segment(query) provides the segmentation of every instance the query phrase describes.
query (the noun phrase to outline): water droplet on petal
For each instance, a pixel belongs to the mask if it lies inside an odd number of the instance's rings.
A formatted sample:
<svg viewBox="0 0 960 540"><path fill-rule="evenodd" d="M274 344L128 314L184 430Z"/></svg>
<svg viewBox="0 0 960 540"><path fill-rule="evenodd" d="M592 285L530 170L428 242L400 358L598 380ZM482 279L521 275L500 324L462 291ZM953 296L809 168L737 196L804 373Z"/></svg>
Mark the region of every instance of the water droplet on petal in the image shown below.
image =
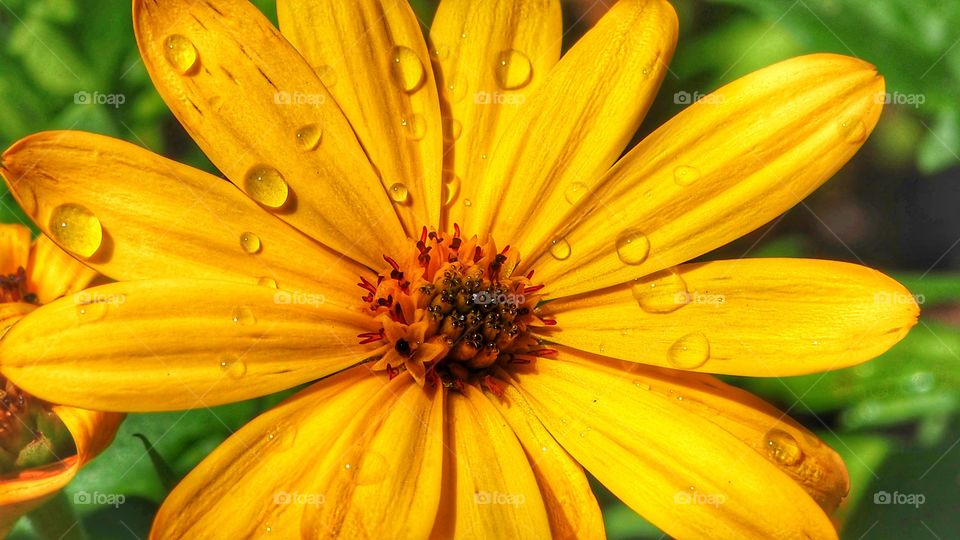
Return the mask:
<svg viewBox="0 0 960 540"><path fill-rule="evenodd" d="M323 85L328 88L334 86L338 80L336 72L330 65L320 65L315 68L315 72L320 79Z"/></svg>
<svg viewBox="0 0 960 540"><path fill-rule="evenodd" d="M389 195L392 201L401 204L405 203L409 197L409 191L406 185L402 183L394 183L389 189Z"/></svg>
<svg viewBox="0 0 960 540"><path fill-rule="evenodd" d="M572 182L567 188L564 193L566 201L571 204L575 204L585 196L589 190L588 186L582 182Z"/></svg>
<svg viewBox="0 0 960 540"><path fill-rule="evenodd" d="M451 103L458 103L466 97L468 86L463 75L456 75L453 80L448 83L447 88Z"/></svg>
<svg viewBox="0 0 960 540"><path fill-rule="evenodd" d="M102 319L106 314L108 310L108 306L106 302L92 302L88 303L77 304L76 311L80 323L87 323L96 321Z"/></svg>
<svg viewBox="0 0 960 540"><path fill-rule="evenodd" d="M498 55L495 74L497 82L500 87L508 90L512 90L524 87L529 83L532 77L532 65L528 57L524 53L511 49L502 52Z"/></svg>
<svg viewBox="0 0 960 540"><path fill-rule="evenodd" d="M277 282L273 278L267 277L262 277L258 279L258 286L266 287L274 289L278 288Z"/></svg>
<svg viewBox="0 0 960 540"><path fill-rule="evenodd" d="M772 429L766 433L764 441L768 455L777 462L784 465L793 465L799 462L804 456L799 444L794 437L785 431L778 429Z"/></svg>
<svg viewBox="0 0 960 540"><path fill-rule="evenodd" d="M700 171L696 168L692 166L679 166L674 171L674 179L677 184L681 186L688 186L698 181L700 177Z"/></svg>
<svg viewBox="0 0 960 540"><path fill-rule="evenodd" d="M176 70L182 74L188 74L192 72L199 63L199 57L197 49L191 41L182 35L175 34L167 37L164 43L164 53L167 60Z"/></svg>
<svg viewBox="0 0 960 540"><path fill-rule="evenodd" d="M664 272L636 281L631 290L635 299L643 310L652 313L668 313L676 310L690 302L690 296L685 282L679 274L673 271Z"/></svg>
<svg viewBox="0 0 960 540"><path fill-rule="evenodd" d="M677 340L668 351L668 362L679 369L695 369L705 364L709 358L710 352L710 348L709 343L705 335L699 332L695 332L686 335Z"/></svg>
<svg viewBox="0 0 960 540"><path fill-rule="evenodd" d="M558 260L566 260L571 254L571 248L568 242L562 238L556 238L551 240L550 251L551 255Z"/></svg>
<svg viewBox="0 0 960 540"><path fill-rule="evenodd" d="M432 51L432 55L438 60L442 61L449 57L450 50L448 46L441 44L436 44L434 49Z"/></svg>
<svg viewBox="0 0 960 540"><path fill-rule="evenodd" d="M95 254L102 244L103 234L101 223L97 217L87 208L79 204L67 203L57 207L52 211L49 223L49 230L54 239L66 249L83 258L90 258Z"/></svg>
<svg viewBox="0 0 960 540"><path fill-rule="evenodd" d="M373 485L381 483L388 475L389 471L389 465L387 459L375 452L370 451L363 454L361 464L356 472L356 477L355 481L357 485Z"/></svg>
<svg viewBox="0 0 960 540"><path fill-rule="evenodd" d="M472 205L472 203L470 199L464 199L464 206L467 207L471 207Z"/></svg>
<svg viewBox="0 0 960 540"><path fill-rule="evenodd" d="M295 135L296 144L302 151L310 151L316 149L320 142L322 137L322 130L318 124L310 124L300 128Z"/></svg>
<svg viewBox="0 0 960 540"><path fill-rule="evenodd" d="M254 254L259 252L262 246L260 239L257 235L251 232L243 232L240 237L240 245L245 252L249 254Z"/></svg>
<svg viewBox="0 0 960 540"><path fill-rule="evenodd" d="M239 306L233 311L232 320L234 324L245 326L251 325L255 323L256 319L250 306Z"/></svg>
<svg viewBox="0 0 960 540"><path fill-rule="evenodd" d="M245 362L236 356L232 355L225 355L220 359L219 366L220 370L232 379L241 379L246 373L246 366Z"/></svg>
<svg viewBox="0 0 960 540"><path fill-rule="evenodd" d="M618 256L622 262L633 265L640 264L646 260L650 250L650 243L647 237L641 232L635 229L627 229L618 235L616 242L616 247Z"/></svg>
<svg viewBox="0 0 960 540"><path fill-rule="evenodd" d="M289 187L280 172L273 168L265 166L257 166L250 170L246 176L245 189L248 195L260 204L272 208L279 208L286 202L289 194Z"/></svg>
<svg viewBox="0 0 960 540"><path fill-rule="evenodd" d="M633 385L643 390L650 390L651 386L645 382L641 380L633 380Z"/></svg>
<svg viewBox="0 0 960 540"><path fill-rule="evenodd" d="M450 123L449 136L446 138L451 141L455 141L459 139L462 133L462 123L454 118Z"/></svg>
<svg viewBox="0 0 960 540"><path fill-rule="evenodd" d="M844 135L844 139L849 143L854 144L862 143L867 137L867 129L864 123L859 120L848 120L841 123L841 129Z"/></svg>
<svg viewBox="0 0 960 540"><path fill-rule="evenodd" d="M414 114L408 119L402 119L401 124L405 129L404 131L406 136L414 140L421 140L426 135L427 127L426 121L422 115L418 114Z"/></svg>
<svg viewBox="0 0 960 540"><path fill-rule="evenodd" d="M417 53L405 46L398 46L393 48L391 59L393 73L396 81L403 90L408 93L412 93L421 88L426 78L424 67Z"/></svg>
<svg viewBox="0 0 960 540"><path fill-rule="evenodd" d="M453 203L459 191L461 185L461 181L459 177L453 174L442 186L442 197L443 205L447 206Z"/></svg>

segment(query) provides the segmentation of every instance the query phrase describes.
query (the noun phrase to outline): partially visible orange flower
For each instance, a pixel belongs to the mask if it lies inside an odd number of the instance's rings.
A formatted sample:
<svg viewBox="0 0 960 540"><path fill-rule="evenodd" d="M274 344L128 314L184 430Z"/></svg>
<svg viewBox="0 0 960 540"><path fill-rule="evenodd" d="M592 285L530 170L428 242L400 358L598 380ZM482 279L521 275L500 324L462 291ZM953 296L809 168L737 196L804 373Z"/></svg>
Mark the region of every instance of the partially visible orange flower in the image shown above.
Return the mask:
<svg viewBox="0 0 960 540"><path fill-rule="evenodd" d="M0 375L0 537L4 536L19 517L35 508L70 482L80 468L92 459L112 441L123 415L114 413L99 412L48 403L31 396ZM41 304L82 289L96 279L98 274L65 253L44 235L31 242L31 231L25 226L0 223L0 332L4 333L14 324Z"/></svg>

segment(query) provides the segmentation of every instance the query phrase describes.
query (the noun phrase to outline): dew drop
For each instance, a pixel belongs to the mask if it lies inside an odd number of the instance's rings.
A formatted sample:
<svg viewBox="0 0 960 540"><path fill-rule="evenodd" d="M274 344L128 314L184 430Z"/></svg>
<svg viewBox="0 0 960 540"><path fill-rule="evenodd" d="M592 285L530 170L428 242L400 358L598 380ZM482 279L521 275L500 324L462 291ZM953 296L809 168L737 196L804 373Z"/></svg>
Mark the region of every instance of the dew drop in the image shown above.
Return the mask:
<svg viewBox="0 0 960 540"><path fill-rule="evenodd" d="M447 206L453 203L459 191L461 185L461 181L459 177L453 174L442 186L442 197L443 205Z"/></svg>
<svg viewBox="0 0 960 540"><path fill-rule="evenodd" d="M804 456L799 444L794 437L785 431L778 429L772 429L765 434L765 445L768 455L777 462L783 465L794 465L801 461Z"/></svg>
<svg viewBox="0 0 960 540"><path fill-rule="evenodd" d="M448 83L447 88L451 103L458 103L466 97L468 86L463 75L462 74L456 76Z"/></svg>
<svg viewBox="0 0 960 540"><path fill-rule="evenodd" d="M250 306L240 306L233 310L232 319L233 323L244 326L248 326L255 323L256 319Z"/></svg>
<svg viewBox="0 0 960 540"><path fill-rule="evenodd" d="M240 237L240 245L245 252L249 254L254 254L259 252L262 246L260 238L255 234L251 232L243 232Z"/></svg>
<svg viewBox="0 0 960 540"><path fill-rule="evenodd" d="M77 305L76 311L79 322L86 323L97 321L103 318L106 314L108 310L108 306L106 302L91 302Z"/></svg>
<svg viewBox="0 0 960 540"><path fill-rule="evenodd" d="M450 51L449 47L445 45L441 44L437 44L432 51L432 55L438 60L442 61L449 57Z"/></svg>
<svg viewBox="0 0 960 540"><path fill-rule="evenodd" d="M315 72L320 79L323 85L328 88L334 86L338 79L336 72L330 65L320 65L315 68Z"/></svg>
<svg viewBox="0 0 960 540"><path fill-rule="evenodd" d="M97 217L87 208L79 204L67 203L57 207L52 211L49 223L49 230L55 240L68 250L84 258L90 258L95 254L102 244L103 234L101 223Z"/></svg>
<svg viewBox="0 0 960 540"><path fill-rule="evenodd" d="M182 35L175 34L167 37L164 43L164 53L167 60L176 70L182 74L188 74L192 72L199 63L199 57L197 49L191 41Z"/></svg>
<svg viewBox="0 0 960 540"><path fill-rule="evenodd" d="M585 196L589 190L588 186L582 182L572 182L567 188L564 193L565 198L568 203L572 205L575 204Z"/></svg>
<svg viewBox="0 0 960 540"><path fill-rule="evenodd" d="M641 232L635 229L627 229L619 234L616 241L616 247L618 256L623 263L633 265L640 264L646 260L650 250L650 243L647 237Z"/></svg>
<svg viewBox="0 0 960 540"><path fill-rule="evenodd" d="M641 380L633 380L633 385L643 390L650 390L651 386L643 381Z"/></svg>
<svg viewBox="0 0 960 540"><path fill-rule="evenodd" d="M675 183L681 186L687 186L691 185L699 180L701 174L699 170L692 166L687 166L686 165L675 168L674 173L674 179Z"/></svg>
<svg viewBox="0 0 960 540"><path fill-rule="evenodd" d="M844 135L844 139L849 143L854 144L862 143L867 137L867 129L863 122L859 120L848 120L841 123L841 129Z"/></svg>
<svg viewBox="0 0 960 540"><path fill-rule="evenodd" d="M424 67L417 53L405 46L396 46L392 52L391 61L394 77L401 88L407 93L411 93L415 92L422 87L426 78Z"/></svg>
<svg viewBox="0 0 960 540"><path fill-rule="evenodd" d="M548 451L548 447L546 446L542 446L541 449L542 452L546 452Z"/></svg>
<svg viewBox="0 0 960 540"><path fill-rule="evenodd" d="M447 139L451 141L455 141L459 139L462 133L463 126L461 122L455 119L452 119L450 125L449 133Z"/></svg>
<svg viewBox="0 0 960 540"><path fill-rule="evenodd" d="M304 151L310 151L317 148L322 138L322 130L318 124L309 124L298 129L295 135L295 138L298 148Z"/></svg>
<svg viewBox="0 0 960 540"><path fill-rule="evenodd" d="M272 278L266 277L259 278L257 283L259 286L266 287L274 289L278 288L277 282Z"/></svg>
<svg viewBox="0 0 960 540"><path fill-rule="evenodd" d="M272 208L279 208L286 202L289 194L289 187L280 172L273 168L265 166L258 166L251 169L246 176L245 188L248 195L262 205Z"/></svg>
<svg viewBox="0 0 960 540"><path fill-rule="evenodd" d="M550 253L556 260L566 260L571 254L571 248L568 242L562 238L556 238L551 240Z"/></svg>
<svg viewBox="0 0 960 540"><path fill-rule="evenodd" d="M404 132L407 137L414 140L422 140L426 134L427 128L426 121L422 115L418 114L414 114L408 119L406 118L401 120L401 126L405 127Z"/></svg>
<svg viewBox="0 0 960 540"><path fill-rule="evenodd" d="M709 358L710 352L710 348L709 343L705 335L699 332L695 332L686 335L677 340L668 351L668 362L679 369L695 369L705 364Z"/></svg>
<svg viewBox="0 0 960 540"><path fill-rule="evenodd" d="M509 90L519 89L529 84L532 77L532 65L529 58L524 54L516 50L511 49L503 51L498 55L496 67L496 81L501 88Z"/></svg>
<svg viewBox="0 0 960 540"><path fill-rule="evenodd" d="M246 373L246 365L244 361L237 357L232 355L227 355L222 357L219 363L220 370L229 377L233 379L241 379Z"/></svg>
<svg viewBox="0 0 960 540"><path fill-rule="evenodd" d="M380 455L379 453L370 451L363 454L361 464L356 472L356 476L355 481L357 485L373 485L381 483L388 475L389 467L387 459Z"/></svg>
<svg viewBox="0 0 960 540"><path fill-rule="evenodd" d="M389 195L392 201L399 204L403 204L408 200L409 196L409 191L406 185L402 183L395 183L389 187Z"/></svg>
<svg viewBox="0 0 960 540"><path fill-rule="evenodd" d="M635 282L631 291L640 308L649 313L668 313L676 310L690 302L690 296L685 282L679 274L673 271L666 271Z"/></svg>
<svg viewBox="0 0 960 540"><path fill-rule="evenodd" d="M467 207L471 207L472 205L472 201L469 199L464 199L464 206Z"/></svg>

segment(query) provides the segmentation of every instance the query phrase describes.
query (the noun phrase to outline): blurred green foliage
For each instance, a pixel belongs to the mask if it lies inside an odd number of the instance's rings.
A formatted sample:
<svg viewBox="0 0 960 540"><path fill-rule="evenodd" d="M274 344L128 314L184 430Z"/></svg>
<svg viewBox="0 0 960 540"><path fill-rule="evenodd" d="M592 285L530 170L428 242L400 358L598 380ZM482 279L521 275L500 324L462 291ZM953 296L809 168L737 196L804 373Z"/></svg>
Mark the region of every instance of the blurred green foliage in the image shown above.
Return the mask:
<svg viewBox="0 0 960 540"><path fill-rule="evenodd" d="M891 101L878 128L857 160L872 156L875 170L891 171L873 181L878 185L900 186L903 175L916 174L921 180L956 166L960 160L960 3L934 0L674 0L681 22L680 42L663 89L642 130L648 131L684 107L670 100L675 91L707 92L755 69L792 56L827 51L856 56L876 65L885 78ZM876 361L831 373L776 379L736 379L732 382L758 393L825 437L845 457L854 487L840 515L845 537L895 538L928 534L944 537L960 528L956 506L960 465L956 419L960 396L960 316L960 277L955 273L929 274L901 258L888 269L924 301L925 316L907 339ZM116 136L206 170L213 169L172 117L151 84L135 46L128 2L112 0L3 0L0 4L0 149L28 134L48 129L80 129ZM278 399L273 397L204 411L129 415L112 448L85 469L62 495L18 525L11 538L143 538L172 478L182 477L228 435ZM595 482L610 538L659 538L661 534ZM812 237L807 228L767 235L751 256L811 256ZM921 493L927 498L922 506L878 504L874 499L879 492ZM80 504L85 493L123 494L124 505ZM27 222L8 194L0 200L0 221ZM424 25L430 24L436 1L414 0L412 4ZM579 18L592 2L564 2L568 22ZM276 22L273 0L256 0L256 4ZM582 27L568 33L566 47Z"/></svg>

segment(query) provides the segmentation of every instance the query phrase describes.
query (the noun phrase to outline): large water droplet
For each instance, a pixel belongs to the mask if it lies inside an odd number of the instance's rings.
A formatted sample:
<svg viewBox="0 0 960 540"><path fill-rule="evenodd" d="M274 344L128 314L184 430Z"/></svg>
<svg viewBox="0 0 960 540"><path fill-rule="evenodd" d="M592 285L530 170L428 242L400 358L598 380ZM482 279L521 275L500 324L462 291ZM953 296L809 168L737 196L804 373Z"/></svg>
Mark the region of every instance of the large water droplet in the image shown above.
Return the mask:
<svg viewBox="0 0 960 540"><path fill-rule="evenodd" d="M259 286L266 287L274 289L278 289L278 284L273 278L269 277L260 277L257 283Z"/></svg>
<svg viewBox="0 0 960 540"><path fill-rule="evenodd" d="M766 433L764 440L764 445L769 456L780 464L787 465L793 465L799 462L804 456L799 444L794 437L785 431L778 429L772 429Z"/></svg>
<svg viewBox="0 0 960 540"><path fill-rule="evenodd" d="M461 181L459 177L453 174L442 186L442 197L443 205L447 206L453 203L459 191L461 185Z"/></svg>
<svg viewBox="0 0 960 540"><path fill-rule="evenodd" d="M668 351L668 362L679 369L695 369L705 364L709 358L710 350L709 342L704 334L698 332L694 332L686 335L677 340Z"/></svg>
<svg viewBox="0 0 960 540"><path fill-rule="evenodd" d="M196 48L190 40L180 34L175 34L167 37L164 43L164 53L167 60L174 68L182 74L190 74L199 63L199 56Z"/></svg>
<svg viewBox="0 0 960 540"><path fill-rule="evenodd" d="M551 255L558 260L566 260L571 254L571 248L569 243L564 238L556 238L551 240L550 251Z"/></svg>
<svg viewBox="0 0 960 540"><path fill-rule="evenodd" d="M88 323L100 320L105 316L109 308L106 302L89 302L76 305L76 311L79 323Z"/></svg>
<svg viewBox="0 0 960 540"><path fill-rule="evenodd" d="M510 90L521 88L529 84L532 77L532 65L528 57L524 53L511 49L502 52L498 55L496 67L496 78L498 85L505 89Z"/></svg>
<svg viewBox="0 0 960 540"><path fill-rule="evenodd" d="M449 57L450 51L449 47L443 44L435 44L435 46L431 53L437 60L443 61Z"/></svg>
<svg viewBox="0 0 960 540"><path fill-rule="evenodd" d="M316 149L320 142L322 137L322 130L318 124L310 124L300 128L295 135L296 144L302 151L308 151Z"/></svg>
<svg viewBox="0 0 960 540"><path fill-rule="evenodd" d="M461 74L454 77L455 78L446 85L451 103L458 103L466 97L468 86L465 77Z"/></svg>
<svg viewBox="0 0 960 540"><path fill-rule="evenodd" d="M841 123L841 131L843 132L844 138L848 143L855 144L862 143L867 137L867 129L864 123L859 120L848 120Z"/></svg>
<svg viewBox="0 0 960 540"><path fill-rule="evenodd" d="M235 379L241 379L246 373L247 368L245 362L237 356L228 354L222 357L219 363L219 369L229 377Z"/></svg>
<svg viewBox="0 0 960 540"><path fill-rule="evenodd" d="M421 88L426 78L423 65L418 55L410 48L403 46L398 46L393 48L391 59L393 73L396 81L403 90L408 93L412 93Z"/></svg>
<svg viewBox="0 0 960 540"><path fill-rule="evenodd" d="M462 133L462 123L456 119L452 119L450 124L449 133L447 139L451 141L455 141L459 139Z"/></svg>
<svg viewBox="0 0 960 540"><path fill-rule="evenodd" d="M700 171L696 168L692 166L684 166L686 165L677 167L674 171L674 179L677 184L681 186L688 186L698 181L700 177Z"/></svg>
<svg viewBox="0 0 960 540"><path fill-rule="evenodd" d="M421 140L426 135L427 127L425 118L419 114L415 114L410 117L401 120L401 124L404 128L404 132L407 137L414 140Z"/></svg>
<svg viewBox="0 0 960 540"><path fill-rule="evenodd" d="M635 299L643 310L652 313L670 313L690 302L689 293L685 282L679 274L673 271L668 271L635 282L631 290Z"/></svg>
<svg viewBox="0 0 960 540"><path fill-rule="evenodd" d="M647 237L641 231L634 229L627 229L619 234L616 241L616 247L618 256L622 262L633 265L640 264L646 260L650 250L650 243Z"/></svg>
<svg viewBox="0 0 960 540"><path fill-rule="evenodd" d="M571 204L575 204L585 196L589 190L588 186L582 182L572 182L567 188L564 193L566 201Z"/></svg>
<svg viewBox="0 0 960 540"><path fill-rule="evenodd" d="M289 194L289 188L283 176L275 168L264 166L258 166L251 169L246 177L245 188L248 195L260 204L272 208L280 208L286 201Z"/></svg>
<svg viewBox="0 0 960 540"><path fill-rule="evenodd" d="M402 183L395 183L389 187L389 195L392 201L401 204L405 203L409 197L409 191L406 185Z"/></svg>
<svg viewBox="0 0 960 540"><path fill-rule="evenodd" d="M49 230L54 239L65 248L75 254L85 258L91 258L101 246L103 238L103 231L99 219L87 208L79 204L67 203L57 207L52 211L49 223Z"/></svg>
<svg viewBox="0 0 960 540"><path fill-rule="evenodd" d="M247 326L255 324L256 320L255 316L250 306L238 306L233 312L232 319L233 323L238 325Z"/></svg>
<svg viewBox="0 0 960 540"><path fill-rule="evenodd" d="M257 235L251 232L243 232L240 237L240 245L245 252L249 254L254 254L259 252L262 246L260 239Z"/></svg>
<svg viewBox="0 0 960 540"><path fill-rule="evenodd" d="M323 85L328 88L334 86L338 79L336 71L330 65L320 65L315 68L315 72L320 79Z"/></svg>

